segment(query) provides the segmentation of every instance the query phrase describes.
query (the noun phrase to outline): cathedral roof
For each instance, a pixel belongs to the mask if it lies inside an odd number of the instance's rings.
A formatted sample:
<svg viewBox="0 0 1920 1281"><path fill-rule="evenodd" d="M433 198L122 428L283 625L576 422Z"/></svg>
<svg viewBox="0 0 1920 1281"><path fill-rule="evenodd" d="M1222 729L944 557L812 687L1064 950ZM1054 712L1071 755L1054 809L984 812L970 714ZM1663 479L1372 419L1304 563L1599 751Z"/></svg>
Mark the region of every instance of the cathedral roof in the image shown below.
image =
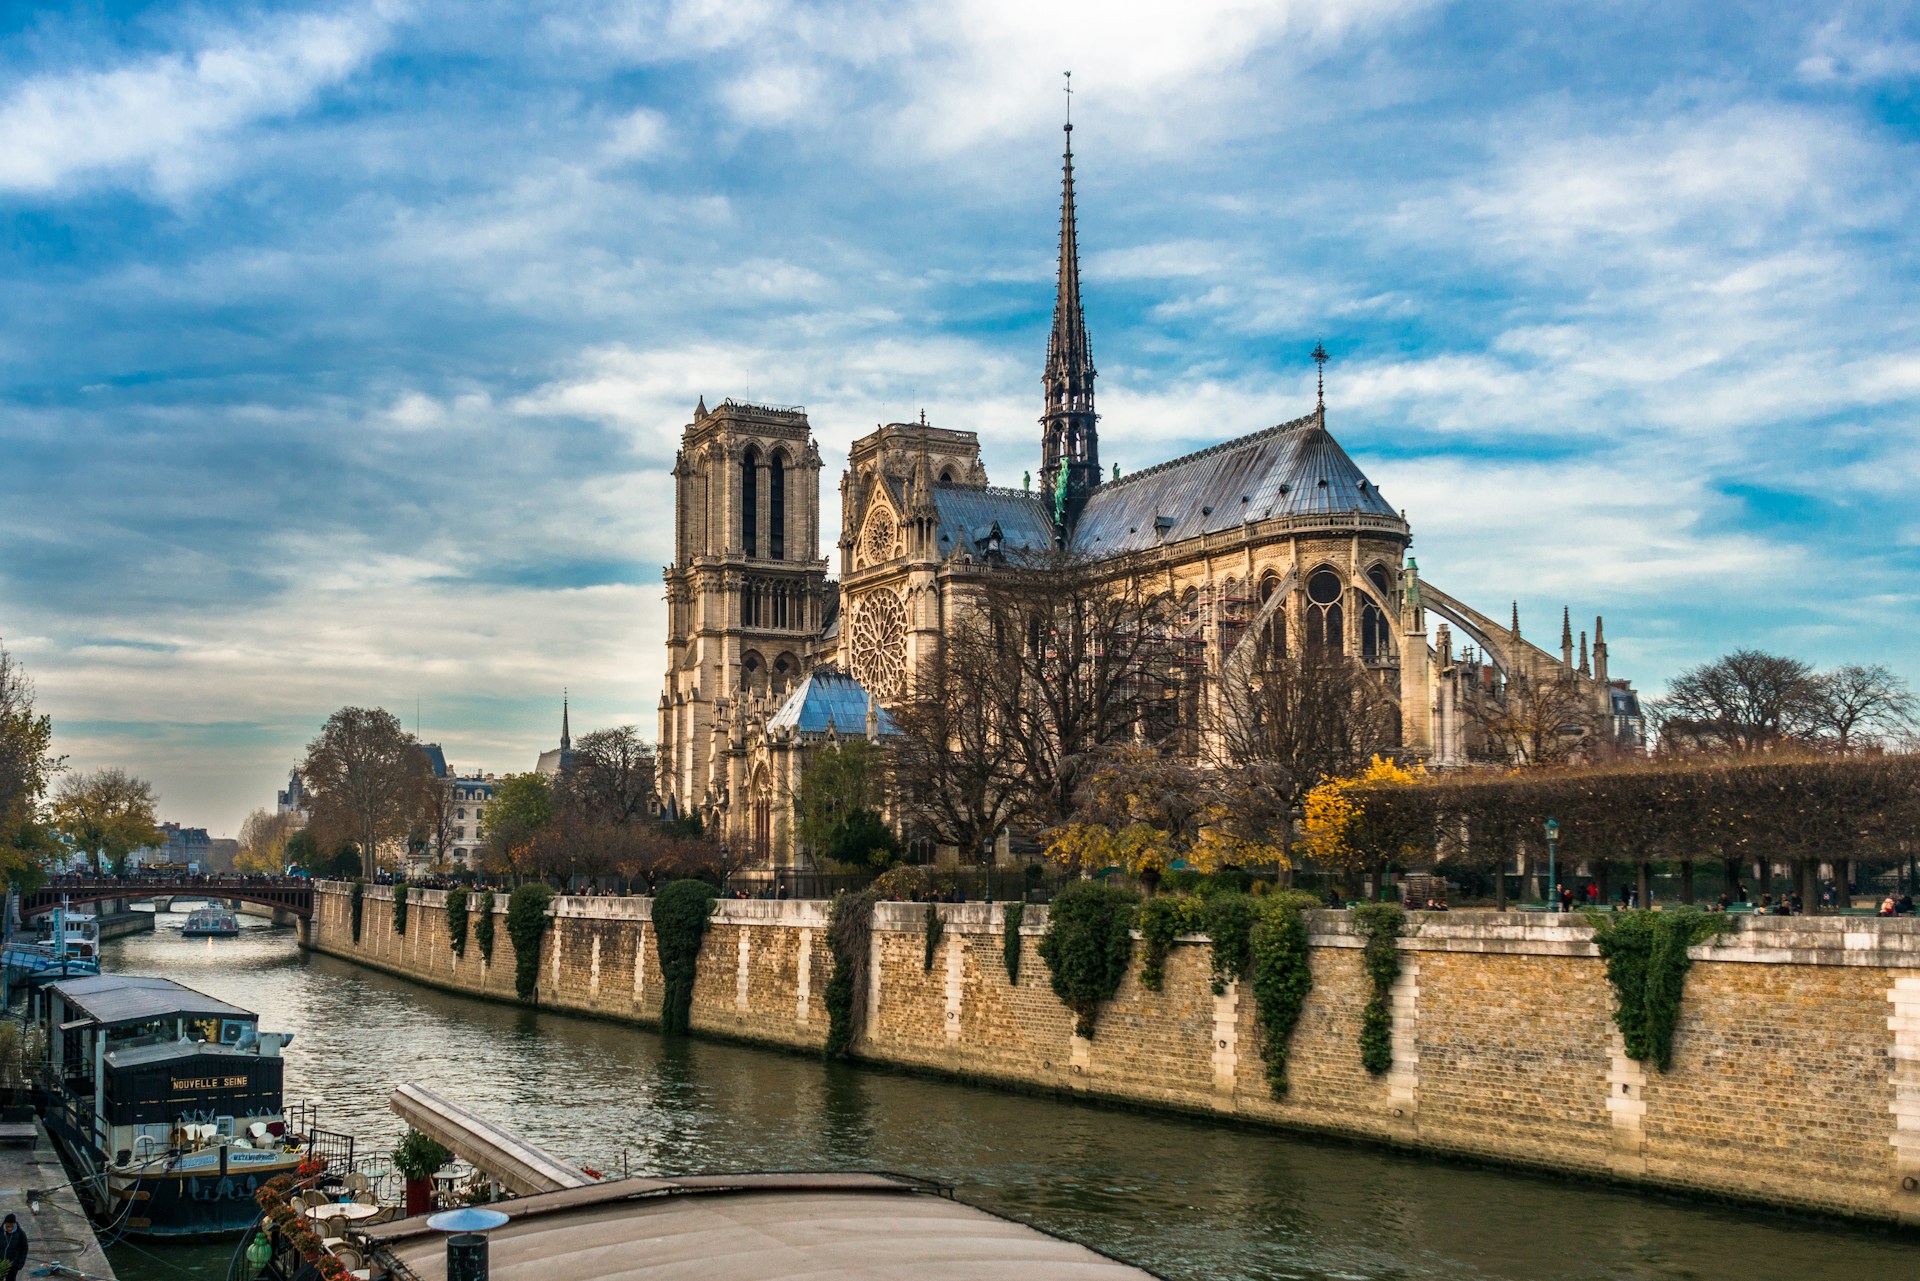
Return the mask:
<svg viewBox="0 0 1920 1281"><path fill-rule="evenodd" d="M979 546L998 523L1004 551L1037 550L1051 547L1053 538L1051 516L1042 498L1028 491L983 487L947 487L934 489L934 502L938 515L938 545L941 559L948 559L963 551L979 557Z"/></svg>
<svg viewBox="0 0 1920 1281"><path fill-rule="evenodd" d="M1394 518L1397 514L1326 429L1318 412L1104 483L1091 493L1073 526L1072 545L1075 550L1096 557L1120 555L1236 527L1250 520L1357 512Z"/></svg>
<svg viewBox="0 0 1920 1281"><path fill-rule="evenodd" d="M810 672L767 722L768 731L788 729L805 734L825 734L830 730L849 737L862 737L866 733L868 709L873 702L866 688L852 676L833 668L821 667ZM896 734L900 731L890 715L882 707L878 711L879 731L883 734Z"/></svg>

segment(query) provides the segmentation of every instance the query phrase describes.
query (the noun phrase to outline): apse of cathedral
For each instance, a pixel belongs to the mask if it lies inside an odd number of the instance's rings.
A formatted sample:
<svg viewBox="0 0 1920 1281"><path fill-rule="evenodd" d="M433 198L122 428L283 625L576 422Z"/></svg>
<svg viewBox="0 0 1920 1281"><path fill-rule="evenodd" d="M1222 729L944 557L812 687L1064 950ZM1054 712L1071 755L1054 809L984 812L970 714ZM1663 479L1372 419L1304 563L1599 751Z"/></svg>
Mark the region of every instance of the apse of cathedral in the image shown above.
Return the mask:
<svg viewBox="0 0 1920 1281"><path fill-rule="evenodd" d="M769 873L810 863L791 838L792 801L810 753L827 742L895 733L888 711L989 567L1025 552L1059 549L1161 587L1203 653L1208 679L1232 679L1231 656L1265 628L1354 656L1399 700L1401 753L1438 769L1468 765L1476 755L1473 708L1502 697L1516 680L1570 690L1591 709L1590 730L1624 743L1640 735L1640 707L1629 683L1611 678L1600 618L1575 667L1571 618L1563 614L1558 656L1521 639L1518 606L1503 624L1420 577L1409 524L1329 432L1322 347L1317 402L1309 413L1124 476L1101 471L1092 348L1082 307L1070 124L1066 125L1056 297L1044 371L1040 471L1019 488L989 485L976 433L918 422L886 424L852 442L841 482L838 583L829 579L819 529L820 452L804 409L700 400L675 460L675 561L665 568L668 665L660 707L660 793L668 814L698 816L749 865Z"/></svg>

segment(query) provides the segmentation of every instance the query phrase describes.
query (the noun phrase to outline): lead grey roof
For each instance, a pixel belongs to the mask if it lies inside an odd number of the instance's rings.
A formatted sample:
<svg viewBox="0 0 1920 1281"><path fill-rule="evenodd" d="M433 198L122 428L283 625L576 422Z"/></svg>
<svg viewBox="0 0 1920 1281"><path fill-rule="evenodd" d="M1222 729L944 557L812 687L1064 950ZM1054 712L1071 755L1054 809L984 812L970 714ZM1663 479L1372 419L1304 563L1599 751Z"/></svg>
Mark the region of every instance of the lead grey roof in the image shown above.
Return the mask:
<svg viewBox="0 0 1920 1281"><path fill-rule="evenodd" d="M108 1065L121 1068L199 1057L256 1059L258 1054L238 1051L234 1046L216 1042L194 1042L167 1041L112 1049L105 1055Z"/></svg>
<svg viewBox="0 0 1920 1281"><path fill-rule="evenodd" d="M1000 526L1005 551L1049 548L1052 544L1051 514L1043 500L1031 492L988 487L941 487L934 490L934 503L939 516L938 546L942 560L963 551L979 558L980 546L996 523Z"/></svg>
<svg viewBox="0 0 1920 1281"><path fill-rule="evenodd" d="M63 981L52 986L70 1006L103 1028L167 1017L209 1017L253 1019L254 1013L166 979L119 975L103 975L95 977Z"/></svg>
<svg viewBox="0 0 1920 1281"><path fill-rule="evenodd" d="M823 734L831 731L850 736L864 736L871 695L857 679L835 668L814 668L767 722L769 730L788 729L803 733ZM878 711L878 727L881 734L896 734L900 732L892 717L882 707Z"/></svg>
<svg viewBox="0 0 1920 1281"><path fill-rule="evenodd" d="M1079 552L1098 557L1124 554L1231 528L1252 520L1352 512L1389 517L1398 516L1327 430L1317 412L1103 484L1090 495L1073 527L1072 547Z"/></svg>

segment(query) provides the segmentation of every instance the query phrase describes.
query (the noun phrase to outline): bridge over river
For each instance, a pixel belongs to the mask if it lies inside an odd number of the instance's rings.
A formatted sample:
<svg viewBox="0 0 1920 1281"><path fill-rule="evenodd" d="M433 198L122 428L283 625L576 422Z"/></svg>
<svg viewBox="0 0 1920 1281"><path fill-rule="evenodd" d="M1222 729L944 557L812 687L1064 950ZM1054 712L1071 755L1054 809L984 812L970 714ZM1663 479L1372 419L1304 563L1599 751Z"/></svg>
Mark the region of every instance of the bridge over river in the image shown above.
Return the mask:
<svg viewBox="0 0 1920 1281"><path fill-rule="evenodd" d="M21 898L21 912L24 919L52 911L64 902L75 907L88 903L180 898L202 898L253 903L283 911L299 919L303 931L313 912L313 891L310 882L299 878L276 878L218 875L167 877L65 877Z"/></svg>

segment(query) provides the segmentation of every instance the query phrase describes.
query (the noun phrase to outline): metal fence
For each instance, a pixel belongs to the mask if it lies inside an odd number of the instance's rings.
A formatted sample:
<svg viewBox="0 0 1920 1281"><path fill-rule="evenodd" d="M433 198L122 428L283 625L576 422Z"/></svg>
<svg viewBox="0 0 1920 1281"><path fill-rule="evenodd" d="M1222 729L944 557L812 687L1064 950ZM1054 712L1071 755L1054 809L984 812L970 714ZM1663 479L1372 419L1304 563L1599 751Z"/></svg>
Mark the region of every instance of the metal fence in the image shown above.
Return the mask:
<svg viewBox="0 0 1920 1281"><path fill-rule="evenodd" d="M1076 879L1076 875L1043 870L1037 878L1016 867L996 868L990 873L981 868L959 869L927 867L926 872L932 899L951 902L1014 901L1042 904L1050 902L1064 884ZM726 896L754 898L830 899L841 892L856 892L867 888L874 879L871 875L838 875L811 873L777 873L770 879L745 880L731 877L726 887Z"/></svg>

